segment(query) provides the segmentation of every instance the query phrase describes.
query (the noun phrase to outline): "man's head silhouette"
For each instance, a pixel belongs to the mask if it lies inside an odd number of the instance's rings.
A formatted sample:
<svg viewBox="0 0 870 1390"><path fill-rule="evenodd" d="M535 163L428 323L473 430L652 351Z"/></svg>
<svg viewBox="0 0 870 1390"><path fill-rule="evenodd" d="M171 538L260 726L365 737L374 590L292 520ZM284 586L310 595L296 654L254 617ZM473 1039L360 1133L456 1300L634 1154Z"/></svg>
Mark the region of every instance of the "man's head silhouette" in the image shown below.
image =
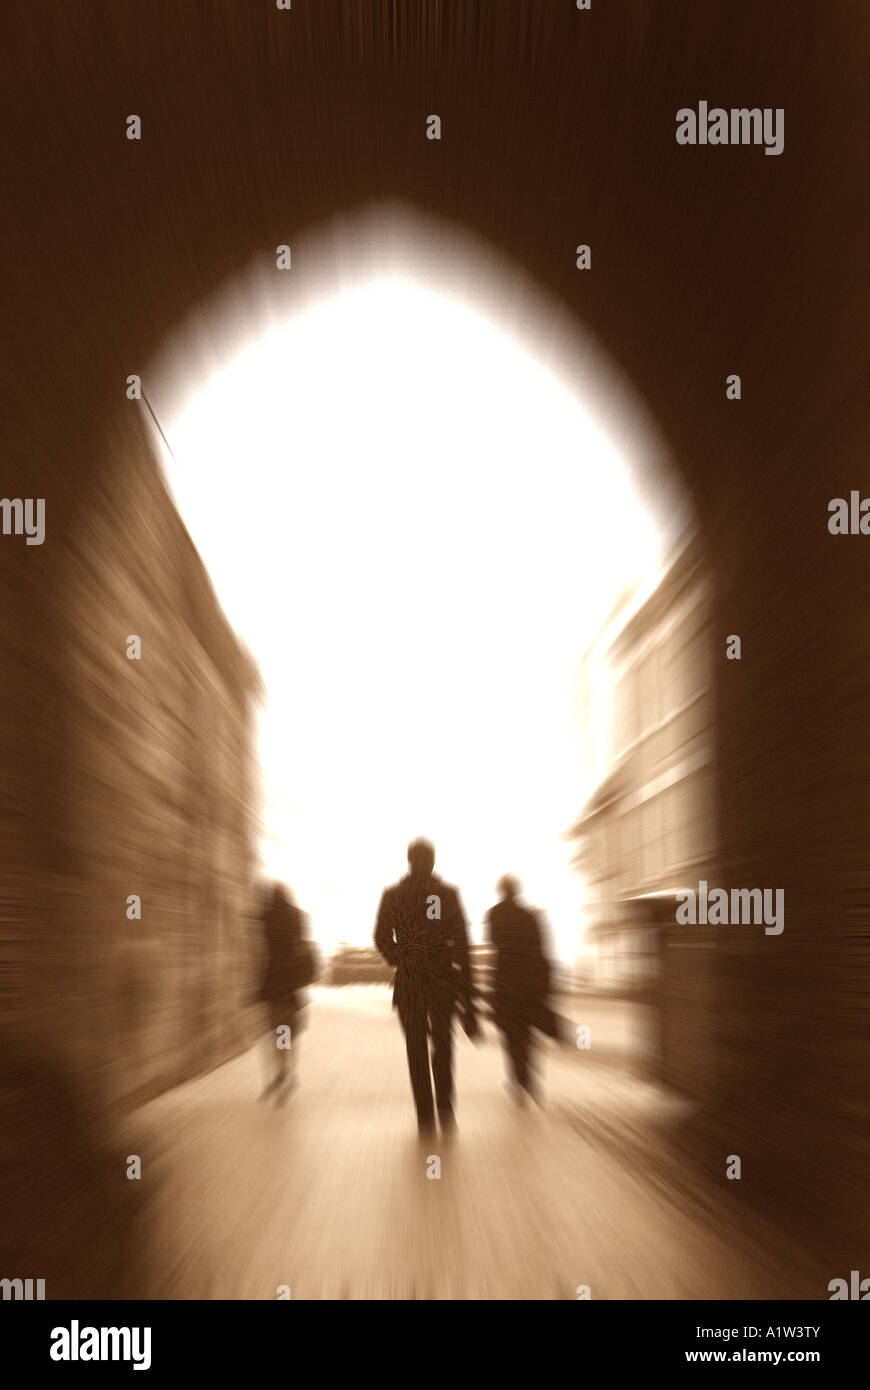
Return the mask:
<svg viewBox="0 0 870 1390"><path fill-rule="evenodd" d="M433 872L435 861L435 853L434 846L428 840L420 838L415 840L409 844L407 854L411 877L418 879L429 878Z"/></svg>
<svg viewBox="0 0 870 1390"><path fill-rule="evenodd" d="M517 878L509 874L505 874L499 880L496 886L503 899L507 901L514 901L518 896L521 890L521 884Z"/></svg>
<svg viewBox="0 0 870 1390"><path fill-rule="evenodd" d="M288 907L293 903L292 894L286 885L280 882L276 882L273 886L272 893L272 904L273 908L283 909Z"/></svg>

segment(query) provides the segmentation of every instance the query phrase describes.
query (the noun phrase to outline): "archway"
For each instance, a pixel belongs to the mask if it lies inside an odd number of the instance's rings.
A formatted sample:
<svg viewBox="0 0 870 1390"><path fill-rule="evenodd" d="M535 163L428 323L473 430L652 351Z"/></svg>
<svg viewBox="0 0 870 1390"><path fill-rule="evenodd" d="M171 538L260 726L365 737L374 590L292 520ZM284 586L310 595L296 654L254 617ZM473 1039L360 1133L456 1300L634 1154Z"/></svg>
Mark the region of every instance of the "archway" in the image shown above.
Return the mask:
<svg viewBox="0 0 870 1390"><path fill-rule="evenodd" d="M499 874L511 867L550 913L559 956L573 964L581 941L581 896L564 836L600 772L576 689L576 667L620 602L645 600L690 529L691 507L655 425L621 373L551 296L469 232L396 202L366 208L300 234L285 254L261 256L217 295L191 313L145 373L143 409L174 496L231 620L262 670L270 701L260 728L269 815L263 867L293 881L327 950L340 941L370 945L374 909L385 877L400 869L404 843L419 830L434 836L445 871L461 884L473 922L480 922Z"/></svg>

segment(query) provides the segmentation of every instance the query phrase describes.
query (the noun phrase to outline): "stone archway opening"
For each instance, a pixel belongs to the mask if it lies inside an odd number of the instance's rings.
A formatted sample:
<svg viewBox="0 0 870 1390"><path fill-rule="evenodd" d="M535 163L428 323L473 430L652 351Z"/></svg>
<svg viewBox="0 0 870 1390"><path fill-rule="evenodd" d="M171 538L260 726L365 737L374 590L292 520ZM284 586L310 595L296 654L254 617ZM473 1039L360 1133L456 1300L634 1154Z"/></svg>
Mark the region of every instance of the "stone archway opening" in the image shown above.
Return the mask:
<svg viewBox="0 0 870 1390"><path fill-rule="evenodd" d="M416 832L433 836L446 871L464 887L472 921L480 921L499 874L512 868L551 915L558 956L573 964L600 907L579 876L567 830L618 754L612 726L615 666L597 659L602 631L614 632L641 608L692 531L692 508L663 439L626 377L558 302L476 236L399 203L387 203L312 228L289 246L267 252L178 327L143 376L149 402L166 433L154 436L169 486L229 618L262 670L268 698L259 729L265 815L260 855L264 871L295 882L325 947L370 942L371 919L384 876L400 872L404 844ZM662 877L654 864L644 880L623 885L634 895ZM655 723L665 717L658 691L672 673L656 674Z"/></svg>

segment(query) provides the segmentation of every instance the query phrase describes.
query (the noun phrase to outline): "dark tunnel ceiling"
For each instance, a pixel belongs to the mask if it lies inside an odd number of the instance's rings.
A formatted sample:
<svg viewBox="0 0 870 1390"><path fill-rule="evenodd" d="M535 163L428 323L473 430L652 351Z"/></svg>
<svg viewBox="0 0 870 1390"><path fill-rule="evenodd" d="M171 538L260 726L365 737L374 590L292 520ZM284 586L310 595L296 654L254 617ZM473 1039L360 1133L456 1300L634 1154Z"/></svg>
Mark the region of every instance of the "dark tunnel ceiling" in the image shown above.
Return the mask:
<svg viewBox="0 0 870 1390"><path fill-rule="evenodd" d="M70 428L86 425L117 392L116 379L150 359L174 325L263 248L291 241L297 230L374 199L397 196L477 231L563 300L620 364L654 413L704 514L724 499L728 484L764 452L769 468L799 469L796 453L812 454L812 426L829 449L852 428L849 420L803 419L799 443L791 404L836 392L838 366L857 344L862 313L839 312L824 337L826 296L842 295L843 255L853 256L856 290L868 282L857 237L828 252L830 231L849 217L855 171L862 167L859 110L867 53L846 13L808 2L797 26L789 4L702 6L647 3L579 12L570 4L304 3L285 13L267 5L216 3L204 9L153 0L148 6L88 5L55 8L49 25L42 11L19 3L10 21L7 142L12 154L9 207L15 211L12 294L22 399L31 396L30 374L56 363L55 396L69 392ZM769 160L760 148L688 149L674 143L674 111L701 97L786 108L785 152ZM719 439L725 374L735 369L756 383L741 405L745 441ZM577 273L573 247L582 240L593 246L594 272ZM132 111L143 117L142 142L125 140L125 118ZM425 140L425 117L441 114L442 142Z"/></svg>

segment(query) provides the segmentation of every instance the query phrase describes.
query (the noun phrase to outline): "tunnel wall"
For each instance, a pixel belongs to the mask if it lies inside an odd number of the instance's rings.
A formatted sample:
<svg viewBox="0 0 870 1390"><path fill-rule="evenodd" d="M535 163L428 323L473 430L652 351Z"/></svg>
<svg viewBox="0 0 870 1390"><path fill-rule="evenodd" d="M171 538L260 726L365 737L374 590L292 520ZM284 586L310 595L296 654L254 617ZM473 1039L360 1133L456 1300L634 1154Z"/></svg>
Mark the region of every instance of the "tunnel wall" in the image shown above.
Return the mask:
<svg viewBox="0 0 870 1390"><path fill-rule="evenodd" d="M41 696L26 679L5 693L24 702L17 725L35 718L51 730L52 749L37 741L51 769L35 788L23 747L15 765L18 801L32 820L30 841L16 858L27 928L7 943L10 966L6 1020L26 1046L53 1051L108 1112L145 1099L227 1059L251 1041L257 1018L251 1001L257 959L252 927L256 776L252 720L260 682L253 660L237 641L218 604L203 566L164 486L136 404L107 424L100 446L105 454L104 485L85 498L70 498L64 546L55 546L33 578L42 643L35 633L21 645L22 663L40 653ZM129 659L127 638L140 638L141 659ZM130 895L141 899L141 918L127 916Z"/></svg>

